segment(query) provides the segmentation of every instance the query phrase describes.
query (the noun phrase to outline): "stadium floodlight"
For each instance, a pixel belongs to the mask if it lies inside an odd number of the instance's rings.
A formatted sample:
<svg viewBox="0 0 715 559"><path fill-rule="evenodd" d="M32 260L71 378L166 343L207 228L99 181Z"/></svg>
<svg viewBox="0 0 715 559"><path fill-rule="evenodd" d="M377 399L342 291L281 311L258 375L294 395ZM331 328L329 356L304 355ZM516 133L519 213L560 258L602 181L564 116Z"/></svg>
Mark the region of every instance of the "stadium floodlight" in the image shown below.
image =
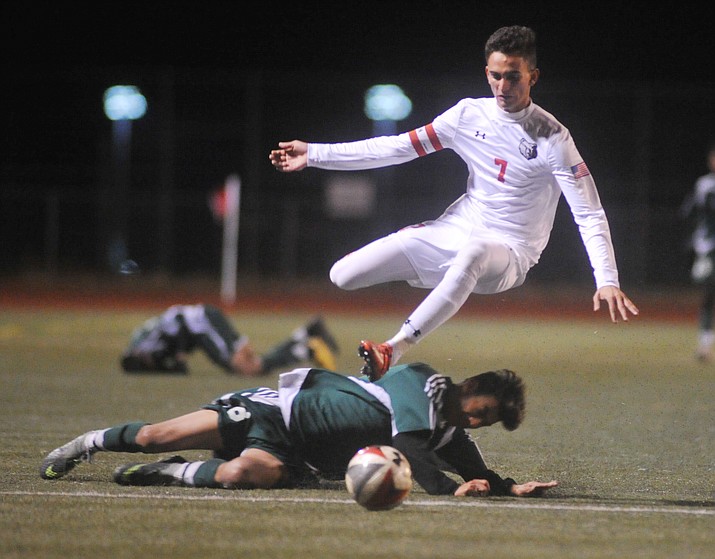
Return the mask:
<svg viewBox="0 0 715 559"><path fill-rule="evenodd" d="M106 117L113 121L124 120L137 120L145 115L147 108L147 102L144 96L136 86L128 85L116 85L107 89L104 94L104 110Z"/></svg>
<svg viewBox="0 0 715 559"><path fill-rule="evenodd" d="M372 86L366 91L365 98L364 112L368 118L374 121L399 121L405 119L412 112L412 103L409 98L399 86L392 84L378 84Z"/></svg>
<svg viewBox="0 0 715 559"><path fill-rule="evenodd" d="M128 85L114 85L105 91L103 97L103 106L105 114L112 124L112 147L113 183L105 192L105 201L107 214L102 226L106 228L107 244L107 261L111 269L125 275L126 265L129 261L126 237L128 217L130 210L129 201L130 177L131 141L133 121L143 117L147 109L147 101L136 86Z"/></svg>

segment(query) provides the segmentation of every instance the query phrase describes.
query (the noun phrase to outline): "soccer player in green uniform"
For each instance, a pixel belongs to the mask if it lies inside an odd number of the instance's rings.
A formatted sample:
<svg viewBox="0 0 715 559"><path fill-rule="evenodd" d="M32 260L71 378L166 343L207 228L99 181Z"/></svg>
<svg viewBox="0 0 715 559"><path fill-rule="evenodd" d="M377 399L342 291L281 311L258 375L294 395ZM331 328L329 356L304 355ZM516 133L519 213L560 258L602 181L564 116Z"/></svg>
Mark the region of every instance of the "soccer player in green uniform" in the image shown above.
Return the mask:
<svg viewBox="0 0 715 559"><path fill-rule="evenodd" d="M713 312L715 308L715 142L708 148L707 159L708 173L698 178L692 191L685 199L681 208L682 216L690 221L693 227L690 239L690 247L694 255L691 276L695 284L704 288L699 307L698 318L698 335L696 355L697 359L704 362L711 361L715 342Z"/></svg>
<svg viewBox="0 0 715 559"><path fill-rule="evenodd" d="M173 485L236 488L274 488L301 485L314 474L329 478L343 478L349 460L359 448L373 444L391 444L403 452L410 461L415 479L429 494L453 494L459 496L496 495L534 496L558 484L554 481L518 484L488 469L475 442L465 433L466 428L481 428L501 421L509 431L519 426L524 414L524 387L521 379L510 370L490 371L456 383L423 363L394 367L377 383L320 369L301 368L281 375L278 391L263 387L226 395L198 411L157 424L131 423L84 434L47 455L40 469L44 479L60 478L83 460L100 451L159 453L193 449L214 450L214 459L188 462L176 456L161 462L123 465L114 472L115 482L126 485ZM463 478L461 483L443 472L447 468Z"/></svg>
<svg viewBox="0 0 715 559"><path fill-rule="evenodd" d="M224 314L216 306L205 304L182 305L178 304L170 307L160 315L147 320L134 331L120 361L123 370L128 373L162 372L182 374L188 372L187 356L196 349L202 349L209 359L228 373L244 376L256 376L268 373L276 368L291 366L311 359L316 366L331 369L335 368L335 354L338 350L337 343L320 317L313 318L306 324L294 330L290 337L262 354L256 352L248 337L237 332Z"/></svg>

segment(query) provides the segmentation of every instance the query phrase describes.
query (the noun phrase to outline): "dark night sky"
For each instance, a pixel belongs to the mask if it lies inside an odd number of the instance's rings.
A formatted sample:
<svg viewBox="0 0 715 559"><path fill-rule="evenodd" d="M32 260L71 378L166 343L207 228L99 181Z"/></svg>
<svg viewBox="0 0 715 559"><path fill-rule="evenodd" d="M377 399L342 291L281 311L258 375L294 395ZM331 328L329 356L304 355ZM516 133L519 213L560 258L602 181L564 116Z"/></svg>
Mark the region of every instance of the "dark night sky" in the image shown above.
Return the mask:
<svg viewBox="0 0 715 559"><path fill-rule="evenodd" d="M183 5L178 2L106 3L87 5L27 0L3 2L0 8L0 32L4 40L3 57L7 116L1 137L0 167L6 180L46 179L34 163L42 160L47 175L58 162L67 170L78 157L95 162L88 145L70 146L71 140L93 141L92 119L103 119L96 100L106 84L98 87L99 76L119 68L151 76L160 67L238 71L245 69L285 72L288 81L302 68L328 81L343 74L372 73L375 79L394 79L395 73L439 84L440 77L483 83L483 44L489 35L501 25L524 24L536 29L542 82L584 82L577 87L586 88L595 81L608 81L626 104L636 97L633 85L643 81L677 91L680 85L698 89L699 99L683 95L683 103L704 107L703 97L715 98L715 36L712 32L713 8L706 3L695 9L690 3L660 6L643 2L513 2L487 3L474 0L455 2L338 2L290 3L202 2ZM303 110L321 113L321 101ZM704 128L714 115L702 114ZM185 101L189 91L179 91Z"/></svg>
<svg viewBox="0 0 715 559"><path fill-rule="evenodd" d="M207 2L183 4L177 2L107 3L68 8L66 3L34 2L4 2L2 9L5 42L12 47L3 55L11 65L167 64L185 66L334 69L338 72L380 66L439 72L473 71L475 56L480 62L482 43L495 28L515 23L533 26L539 35L541 69L564 77L648 79L660 79L683 68L689 80L712 76L712 54L715 47L712 30L713 8L704 2L698 9L691 2L674 3L618 2L511 2L489 3L473 1L454 2L359 2L283 3Z"/></svg>
<svg viewBox="0 0 715 559"><path fill-rule="evenodd" d="M578 89L587 89L595 81L607 81L606 88L621 100L607 126L600 127L598 118L570 119L570 127L596 121L598 127L585 135L592 145L607 145L614 155L595 157L593 165L609 171L634 169L629 156L638 142L614 145L621 135L609 136L617 123L634 118L627 110L639 101L637 84L668 88L667 119L653 135L659 142L653 160L669 154L672 146L693 152L687 160L678 161L679 184L690 186L702 163L700 143L715 128L712 101L715 96L715 43L713 3L665 3L659 7L653 2L491 2L469 1L351 2L179 2L72 3L9 0L0 5L5 120L0 137L0 189L26 191L47 186L95 188L107 157L101 139L109 128L97 102L106 84L102 79L119 68L154 76L156 67L229 70L215 75L240 74L240 70L286 71L287 83L303 69L328 81L347 74L401 75L439 85L442 74L444 83L483 81L483 44L491 33L503 25L524 24L536 29L542 80L548 83L575 81ZM211 139L176 156L177 161L189 160L193 175L177 170L177 180L203 190L214 176L224 177L226 169L240 167L243 136L224 145L218 129L211 128ZM143 169L148 175L135 180L138 185L152 184L156 169L154 141L145 118L146 134L137 136L134 164L134 178ZM324 99L300 110L292 121L270 130L276 136L322 114ZM177 94L188 108L187 97L198 90L202 110L209 103L199 80ZM232 113L211 121L211 125L236 118L232 92L214 110L233 109ZM680 200L680 191L658 176L673 200ZM679 116L680 91L686 115L697 114L698 122ZM29 221L14 209L15 225ZM620 192L603 191L611 203ZM280 105L274 120L289 110ZM67 246L82 246L68 237ZM673 158L657 162L660 169ZM17 239L26 231L18 225ZM193 76L210 73L184 72Z"/></svg>

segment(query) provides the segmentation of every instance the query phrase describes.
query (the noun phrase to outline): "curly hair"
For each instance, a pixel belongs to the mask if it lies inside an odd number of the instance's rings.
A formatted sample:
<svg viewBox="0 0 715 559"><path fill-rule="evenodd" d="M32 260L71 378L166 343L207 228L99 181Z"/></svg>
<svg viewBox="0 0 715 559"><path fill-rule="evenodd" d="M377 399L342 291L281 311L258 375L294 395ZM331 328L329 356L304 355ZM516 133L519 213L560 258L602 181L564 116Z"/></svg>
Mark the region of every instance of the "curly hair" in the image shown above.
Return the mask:
<svg viewBox="0 0 715 559"><path fill-rule="evenodd" d="M531 28L522 26L510 26L500 28L489 37L485 44L485 60L488 60L490 55L495 52L500 52L508 55L521 57L525 59L531 69L535 69L537 64L536 47L536 34Z"/></svg>
<svg viewBox="0 0 715 559"><path fill-rule="evenodd" d="M458 385L462 396L492 395L499 401L499 419L507 430L512 431L516 429L524 419L525 411L525 386L523 380L513 371L505 369L489 371L466 379Z"/></svg>

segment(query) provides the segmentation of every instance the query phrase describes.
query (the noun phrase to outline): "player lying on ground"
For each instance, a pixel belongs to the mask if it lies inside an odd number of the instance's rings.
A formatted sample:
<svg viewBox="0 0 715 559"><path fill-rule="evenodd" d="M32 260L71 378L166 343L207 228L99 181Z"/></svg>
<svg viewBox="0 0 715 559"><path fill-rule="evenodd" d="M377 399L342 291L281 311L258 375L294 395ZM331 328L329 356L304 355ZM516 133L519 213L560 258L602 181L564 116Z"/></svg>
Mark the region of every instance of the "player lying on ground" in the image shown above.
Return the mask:
<svg viewBox="0 0 715 559"><path fill-rule="evenodd" d="M220 310L211 304L173 305L159 316L150 318L133 332L129 345L121 357L121 366L125 372L155 372L188 373L187 356L197 348L204 351L208 358L227 372L244 376L256 376L265 374L280 367L286 367L311 360L320 368L334 369L336 365L334 352L338 351L337 343L319 316L293 331L290 337L262 354L257 353L247 336L239 334Z"/></svg>
<svg viewBox="0 0 715 559"><path fill-rule="evenodd" d="M453 203L438 219L408 227L356 250L336 262L330 272L331 282L344 289L352 290L393 281L406 281L409 285L433 290L413 311L393 337L380 344L364 339L358 349L373 380L385 373L406 352L458 312L471 293L496 294L522 285L530 269L537 263L549 239L560 195L567 200L591 262L596 285L592 307L598 311L602 301L607 302L612 322L628 319L628 313L638 314L638 309L619 288L619 277L609 226L595 183L567 128L532 101L530 94L540 75L536 63L536 39L533 31L527 27L513 26L499 29L485 42L486 75L493 97L462 100L425 126L405 133L345 143L308 143L298 140L282 142L268 155L276 170L293 173L308 167L342 171L370 169L404 163L449 148L462 157L469 171L465 194Z"/></svg>
<svg viewBox="0 0 715 559"><path fill-rule="evenodd" d="M214 451L213 459L188 462L177 456L160 462L123 465L114 471L115 482L125 485L171 485L239 489L305 486L318 475L328 479L342 479L350 459L361 447L377 444L393 445L405 454L411 465L415 481L428 493L462 496L503 495L533 496L557 485L557 481L517 483L488 469L478 447L465 431L501 422L507 430L517 429L523 419L525 403L523 381L513 372L504 370L482 373L456 384L430 367L419 363L394 367L381 379L373 383L364 378L351 377L320 369L299 368L280 376L278 391L263 387L227 394L195 412L156 424L128 423L106 429L91 431L52 451L41 464L41 477L56 480L99 451L165 453L193 449ZM460 483L444 471L451 471L463 479Z"/></svg>

